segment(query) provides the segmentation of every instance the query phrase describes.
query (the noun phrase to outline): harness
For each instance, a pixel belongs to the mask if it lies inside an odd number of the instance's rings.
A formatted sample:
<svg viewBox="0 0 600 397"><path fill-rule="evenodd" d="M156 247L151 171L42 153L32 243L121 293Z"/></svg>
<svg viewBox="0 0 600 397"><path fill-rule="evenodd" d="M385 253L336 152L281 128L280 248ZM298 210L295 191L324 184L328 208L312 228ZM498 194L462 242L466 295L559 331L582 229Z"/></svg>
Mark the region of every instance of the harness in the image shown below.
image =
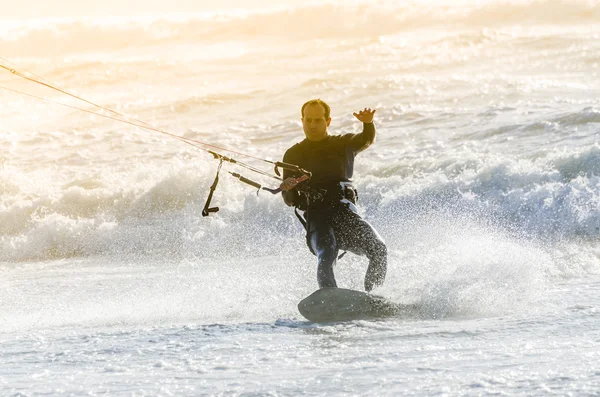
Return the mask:
<svg viewBox="0 0 600 397"><path fill-rule="evenodd" d="M336 203L341 203L348 206L353 212L358 213L356 206L358 195L356 188L349 182L343 181L334 185L328 189L322 188L314 188L298 186L298 190L303 198L303 202L298 206L295 207L294 212L296 216L303 226L307 233L306 236L307 244L311 252L315 254L310 244L309 237L308 221L306 215L307 211L311 208L316 208L321 205L336 205ZM337 257L340 259L347 253L345 251ZM298 211L304 211L303 215Z"/></svg>

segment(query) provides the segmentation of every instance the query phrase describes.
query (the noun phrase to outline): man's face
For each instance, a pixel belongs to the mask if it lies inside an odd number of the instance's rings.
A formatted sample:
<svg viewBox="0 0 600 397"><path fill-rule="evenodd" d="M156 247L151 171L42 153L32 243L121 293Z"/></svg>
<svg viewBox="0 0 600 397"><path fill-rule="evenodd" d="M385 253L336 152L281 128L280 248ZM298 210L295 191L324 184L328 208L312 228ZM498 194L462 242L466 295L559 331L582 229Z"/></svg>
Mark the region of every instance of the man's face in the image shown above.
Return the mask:
<svg viewBox="0 0 600 397"><path fill-rule="evenodd" d="M316 104L312 105L309 105L305 107L302 120L304 131L307 139L311 141L320 141L327 137L327 128L331 122L331 118L327 119L325 117L325 110L320 104Z"/></svg>

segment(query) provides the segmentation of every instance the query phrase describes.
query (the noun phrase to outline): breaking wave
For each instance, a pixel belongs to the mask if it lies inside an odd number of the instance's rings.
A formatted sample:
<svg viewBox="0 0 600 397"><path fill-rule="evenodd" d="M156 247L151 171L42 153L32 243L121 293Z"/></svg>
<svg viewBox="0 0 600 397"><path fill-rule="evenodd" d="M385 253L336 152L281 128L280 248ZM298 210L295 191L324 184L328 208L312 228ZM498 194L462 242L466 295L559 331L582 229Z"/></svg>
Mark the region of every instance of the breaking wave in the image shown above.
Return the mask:
<svg viewBox="0 0 600 397"><path fill-rule="evenodd" d="M283 245L300 249L303 245L302 230L289 208L285 207L278 196L252 194L252 189L232 179L222 178L213 203L222 207L221 213L205 218L199 216L214 175L214 168L201 164L194 167L173 165L170 169L147 171L158 176L141 183L130 179L136 174L122 176L122 183L108 184L106 176L92 175L65 184L60 191L33 196L11 181L26 177L17 175L8 168L0 171L0 186L3 202L0 214L0 261L16 261L112 254L183 256L189 253L206 257L221 255L276 254ZM526 239L560 241L581 238L592 240L600 238L600 147L596 146L568 155L558 155L528 166L508 161L463 168L463 173L436 171L423 174L416 170L412 176L377 176L386 173L380 166L357 180L364 214L386 235L401 235L430 217L455 221L465 220L512 233Z"/></svg>
<svg viewBox="0 0 600 397"><path fill-rule="evenodd" d="M500 0L474 5L446 2L434 4L419 2L367 4L359 2L351 5L342 3L329 3L299 7L280 7L269 10L239 12L147 17L118 17L99 19L83 18L57 19L16 22L6 26L0 33L0 44L5 56L30 56L34 53L38 56L97 51L117 51L121 49L139 49L156 44L201 43L263 39L305 40L310 39L350 39L375 38L407 31L431 28L494 28L500 26L529 26L538 24L575 25L597 24L600 19L600 4L591 1L541 0L519 1Z"/></svg>

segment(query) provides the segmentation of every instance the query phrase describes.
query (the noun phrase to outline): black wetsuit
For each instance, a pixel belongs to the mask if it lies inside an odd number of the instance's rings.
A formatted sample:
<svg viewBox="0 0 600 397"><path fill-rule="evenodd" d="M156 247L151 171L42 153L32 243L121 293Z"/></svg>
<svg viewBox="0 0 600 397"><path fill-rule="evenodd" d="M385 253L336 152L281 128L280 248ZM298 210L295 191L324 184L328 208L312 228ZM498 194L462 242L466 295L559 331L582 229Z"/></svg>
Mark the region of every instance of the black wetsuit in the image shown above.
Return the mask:
<svg viewBox="0 0 600 397"><path fill-rule="evenodd" d="M284 162L294 164L313 173L309 181L301 183L297 188L283 193L284 200L305 212L308 246L318 258L317 280L320 288L337 286L333 271L339 250L349 251L359 255L367 256L369 263L364 282L365 290L369 291L383 283L387 268L387 250L385 244L373 227L359 216L356 210L356 190L350 185L353 169L355 155L372 144L375 138L375 126L371 123L365 123L362 133L328 136L323 141L313 142L306 139L287 150L283 158ZM295 176L293 172L285 171L284 178Z"/></svg>

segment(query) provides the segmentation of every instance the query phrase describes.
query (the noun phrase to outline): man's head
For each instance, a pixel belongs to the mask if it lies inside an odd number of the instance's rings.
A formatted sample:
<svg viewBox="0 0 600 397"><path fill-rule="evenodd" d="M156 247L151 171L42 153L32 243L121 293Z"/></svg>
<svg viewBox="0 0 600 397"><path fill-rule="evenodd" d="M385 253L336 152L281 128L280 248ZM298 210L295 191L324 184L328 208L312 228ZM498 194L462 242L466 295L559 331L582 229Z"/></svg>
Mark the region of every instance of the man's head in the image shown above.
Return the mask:
<svg viewBox="0 0 600 397"><path fill-rule="evenodd" d="M307 139L311 141L320 141L327 137L328 134L327 129L331 122L330 113L330 107L323 101L319 99L315 99L307 102L303 105L301 110L303 127Z"/></svg>

